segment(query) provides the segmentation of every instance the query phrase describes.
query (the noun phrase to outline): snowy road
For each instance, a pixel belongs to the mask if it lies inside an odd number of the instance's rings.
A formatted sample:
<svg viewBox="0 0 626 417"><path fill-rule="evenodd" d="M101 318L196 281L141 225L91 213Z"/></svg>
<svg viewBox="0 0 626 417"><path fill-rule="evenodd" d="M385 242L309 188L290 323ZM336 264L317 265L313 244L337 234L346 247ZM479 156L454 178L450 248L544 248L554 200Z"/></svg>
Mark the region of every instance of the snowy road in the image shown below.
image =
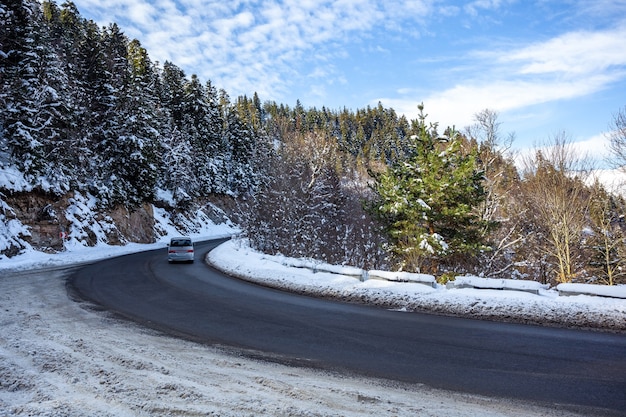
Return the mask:
<svg viewBox="0 0 626 417"><path fill-rule="evenodd" d="M527 403L507 401L435 390L418 384L399 384L373 379L352 377L245 358L235 351L191 342L166 336L69 300L65 288L65 280L71 268L15 273L3 271L0 276L0 416L99 417L189 416L254 417L298 416L319 417L395 416L401 417L581 417L589 414L543 408Z"/></svg>
<svg viewBox="0 0 626 417"><path fill-rule="evenodd" d="M242 347L281 362L307 364L334 371L347 369L359 373L477 394L537 401L551 406L590 411L584 407L593 407L601 414L612 410L617 413L625 409L626 339L620 335L552 329L403 313L294 296L229 279L212 272L204 265L166 265L162 251L127 256L100 263L82 270L78 278L79 288L101 304L161 330L169 330L206 342Z"/></svg>

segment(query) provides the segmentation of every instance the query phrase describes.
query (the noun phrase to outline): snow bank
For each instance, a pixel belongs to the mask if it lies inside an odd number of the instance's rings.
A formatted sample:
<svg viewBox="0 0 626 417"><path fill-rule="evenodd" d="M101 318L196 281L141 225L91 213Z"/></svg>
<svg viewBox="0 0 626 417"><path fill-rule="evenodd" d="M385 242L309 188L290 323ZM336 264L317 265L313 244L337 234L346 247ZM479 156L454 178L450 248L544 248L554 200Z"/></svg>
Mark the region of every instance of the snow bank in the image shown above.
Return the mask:
<svg viewBox="0 0 626 417"><path fill-rule="evenodd" d="M302 260L290 260L282 256L272 256L256 252L240 240L231 240L221 245L207 255L207 261L222 271L247 280L275 288L344 301L370 304L400 311L415 311L501 321L579 328L590 328L626 332L626 299L608 298L586 295L559 298L559 292L539 283L530 281L500 280L469 276L458 278L461 285L449 289L440 285L428 286L418 281L411 281L405 278L415 278L430 282L435 279L429 275L395 273L383 271L370 271L381 278L361 281L354 276L315 271L302 265L313 265ZM620 286L607 291L621 291Z"/></svg>
<svg viewBox="0 0 626 417"><path fill-rule="evenodd" d="M107 236L111 231L117 228L109 216L99 220L96 208L97 201L95 197L89 194L82 195L79 191L75 191L73 197L69 198L69 205L65 211L65 216L69 224L68 237L64 245L67 250L79 246L90 246L88 240L91 233L95 238L96 244L106 244L109 240Z"/></svg>

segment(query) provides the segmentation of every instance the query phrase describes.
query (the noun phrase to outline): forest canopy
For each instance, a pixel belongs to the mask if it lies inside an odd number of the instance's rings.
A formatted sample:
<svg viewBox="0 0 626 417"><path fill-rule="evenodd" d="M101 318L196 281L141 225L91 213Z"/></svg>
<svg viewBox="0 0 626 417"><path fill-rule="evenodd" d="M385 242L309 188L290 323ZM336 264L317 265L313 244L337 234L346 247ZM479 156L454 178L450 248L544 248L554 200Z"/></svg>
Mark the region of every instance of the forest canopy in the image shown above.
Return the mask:
<svg viewBox="0 0 626 417"><path fill-rule="evenodd" d="M252 246L262 251L371 268L393 268L431 272L441 278L463 273L531 278L544 282L594 282L612 284L624 282L624 200L589 177L589 171L574 166L578 160L564 134L551 139L544 149L527 158L522 169L517 166L509 149L510 137L502 137L496 112L486 110L476 115L476 123L462 131L444 129L427 119L423 105L418 120L409 120L381 103L361 109L305 108L299 101L292 106L261 100L256 93L234 99L208 81L189 76L173 62L155 63L138 40L128 39L115 23L103 28L82 17L73 2L7 0L0 7L0 166L18 169L34 189L57 196L76 191L92 194L102 208L122 205L130 208L157 201L162 192L170 193L173 209L182 209L216 195L233 200L231 216L242 226ZM624 142L617 132L614 143L617 151ZM622 111L614 120L623 127Z"/></svg>

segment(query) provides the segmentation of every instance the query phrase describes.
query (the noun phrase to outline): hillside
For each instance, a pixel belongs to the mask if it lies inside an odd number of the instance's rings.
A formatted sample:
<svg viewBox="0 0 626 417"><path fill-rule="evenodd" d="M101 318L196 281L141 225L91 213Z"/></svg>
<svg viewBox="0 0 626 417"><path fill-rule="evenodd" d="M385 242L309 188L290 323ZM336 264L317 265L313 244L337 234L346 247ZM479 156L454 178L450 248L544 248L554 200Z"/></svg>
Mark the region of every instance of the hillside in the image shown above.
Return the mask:
<svg viewBox="0 0 626 417"><path fill-rule="evenodd" d="M47 252L61 251L73 245L119 244L156 241L161 235L157 210L165 210L170 223L184 233L191 233L208 218L215 223L230 218L248 237L253 248L264 253L313 258L329 263L432 273L442 283L460 274L536 280L547 285L568 282L618 284L626 282L626 201L585 170L566 138L561 136L530 154L520 166L510 151L512 134L502 134L496 112L486 109L476 115L476 124L459 131L427 119L423 104L417 120L411 120L380 104L362 109L305 108L299 101L292 106L261 100L256 93L234 99L207 80L186 74L172 62L156 63L137 39L129 39L114 22L103 28L82 17L74 4L20 0L0 6L0 26L3 35L0 54L0 260L32 248Z"/></svg>

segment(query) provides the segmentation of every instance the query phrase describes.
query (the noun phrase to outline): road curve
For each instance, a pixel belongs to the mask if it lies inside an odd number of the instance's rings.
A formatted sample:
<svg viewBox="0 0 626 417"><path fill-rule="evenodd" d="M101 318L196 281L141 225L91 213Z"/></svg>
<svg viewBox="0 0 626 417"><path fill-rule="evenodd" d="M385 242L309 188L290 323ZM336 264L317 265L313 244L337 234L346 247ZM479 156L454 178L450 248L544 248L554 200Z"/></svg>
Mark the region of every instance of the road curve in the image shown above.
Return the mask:
<svg viewBox="0 0 626 417"><path fill-rule="evenodd" d="M81 267L68 280L68 290L76 296L95 303L112 312L159 330L205 343L233 346L273 360L427 385L436 388L536 402L548 406L599 415L626 415L626 339L624 335L491 322L414 313L395 312L374 307L342 303L292 294L263 287L228 277L201 262L207 252L221 242L216 240L197 244L195 264L167 264L165 249L122 256Z"/></svg>

